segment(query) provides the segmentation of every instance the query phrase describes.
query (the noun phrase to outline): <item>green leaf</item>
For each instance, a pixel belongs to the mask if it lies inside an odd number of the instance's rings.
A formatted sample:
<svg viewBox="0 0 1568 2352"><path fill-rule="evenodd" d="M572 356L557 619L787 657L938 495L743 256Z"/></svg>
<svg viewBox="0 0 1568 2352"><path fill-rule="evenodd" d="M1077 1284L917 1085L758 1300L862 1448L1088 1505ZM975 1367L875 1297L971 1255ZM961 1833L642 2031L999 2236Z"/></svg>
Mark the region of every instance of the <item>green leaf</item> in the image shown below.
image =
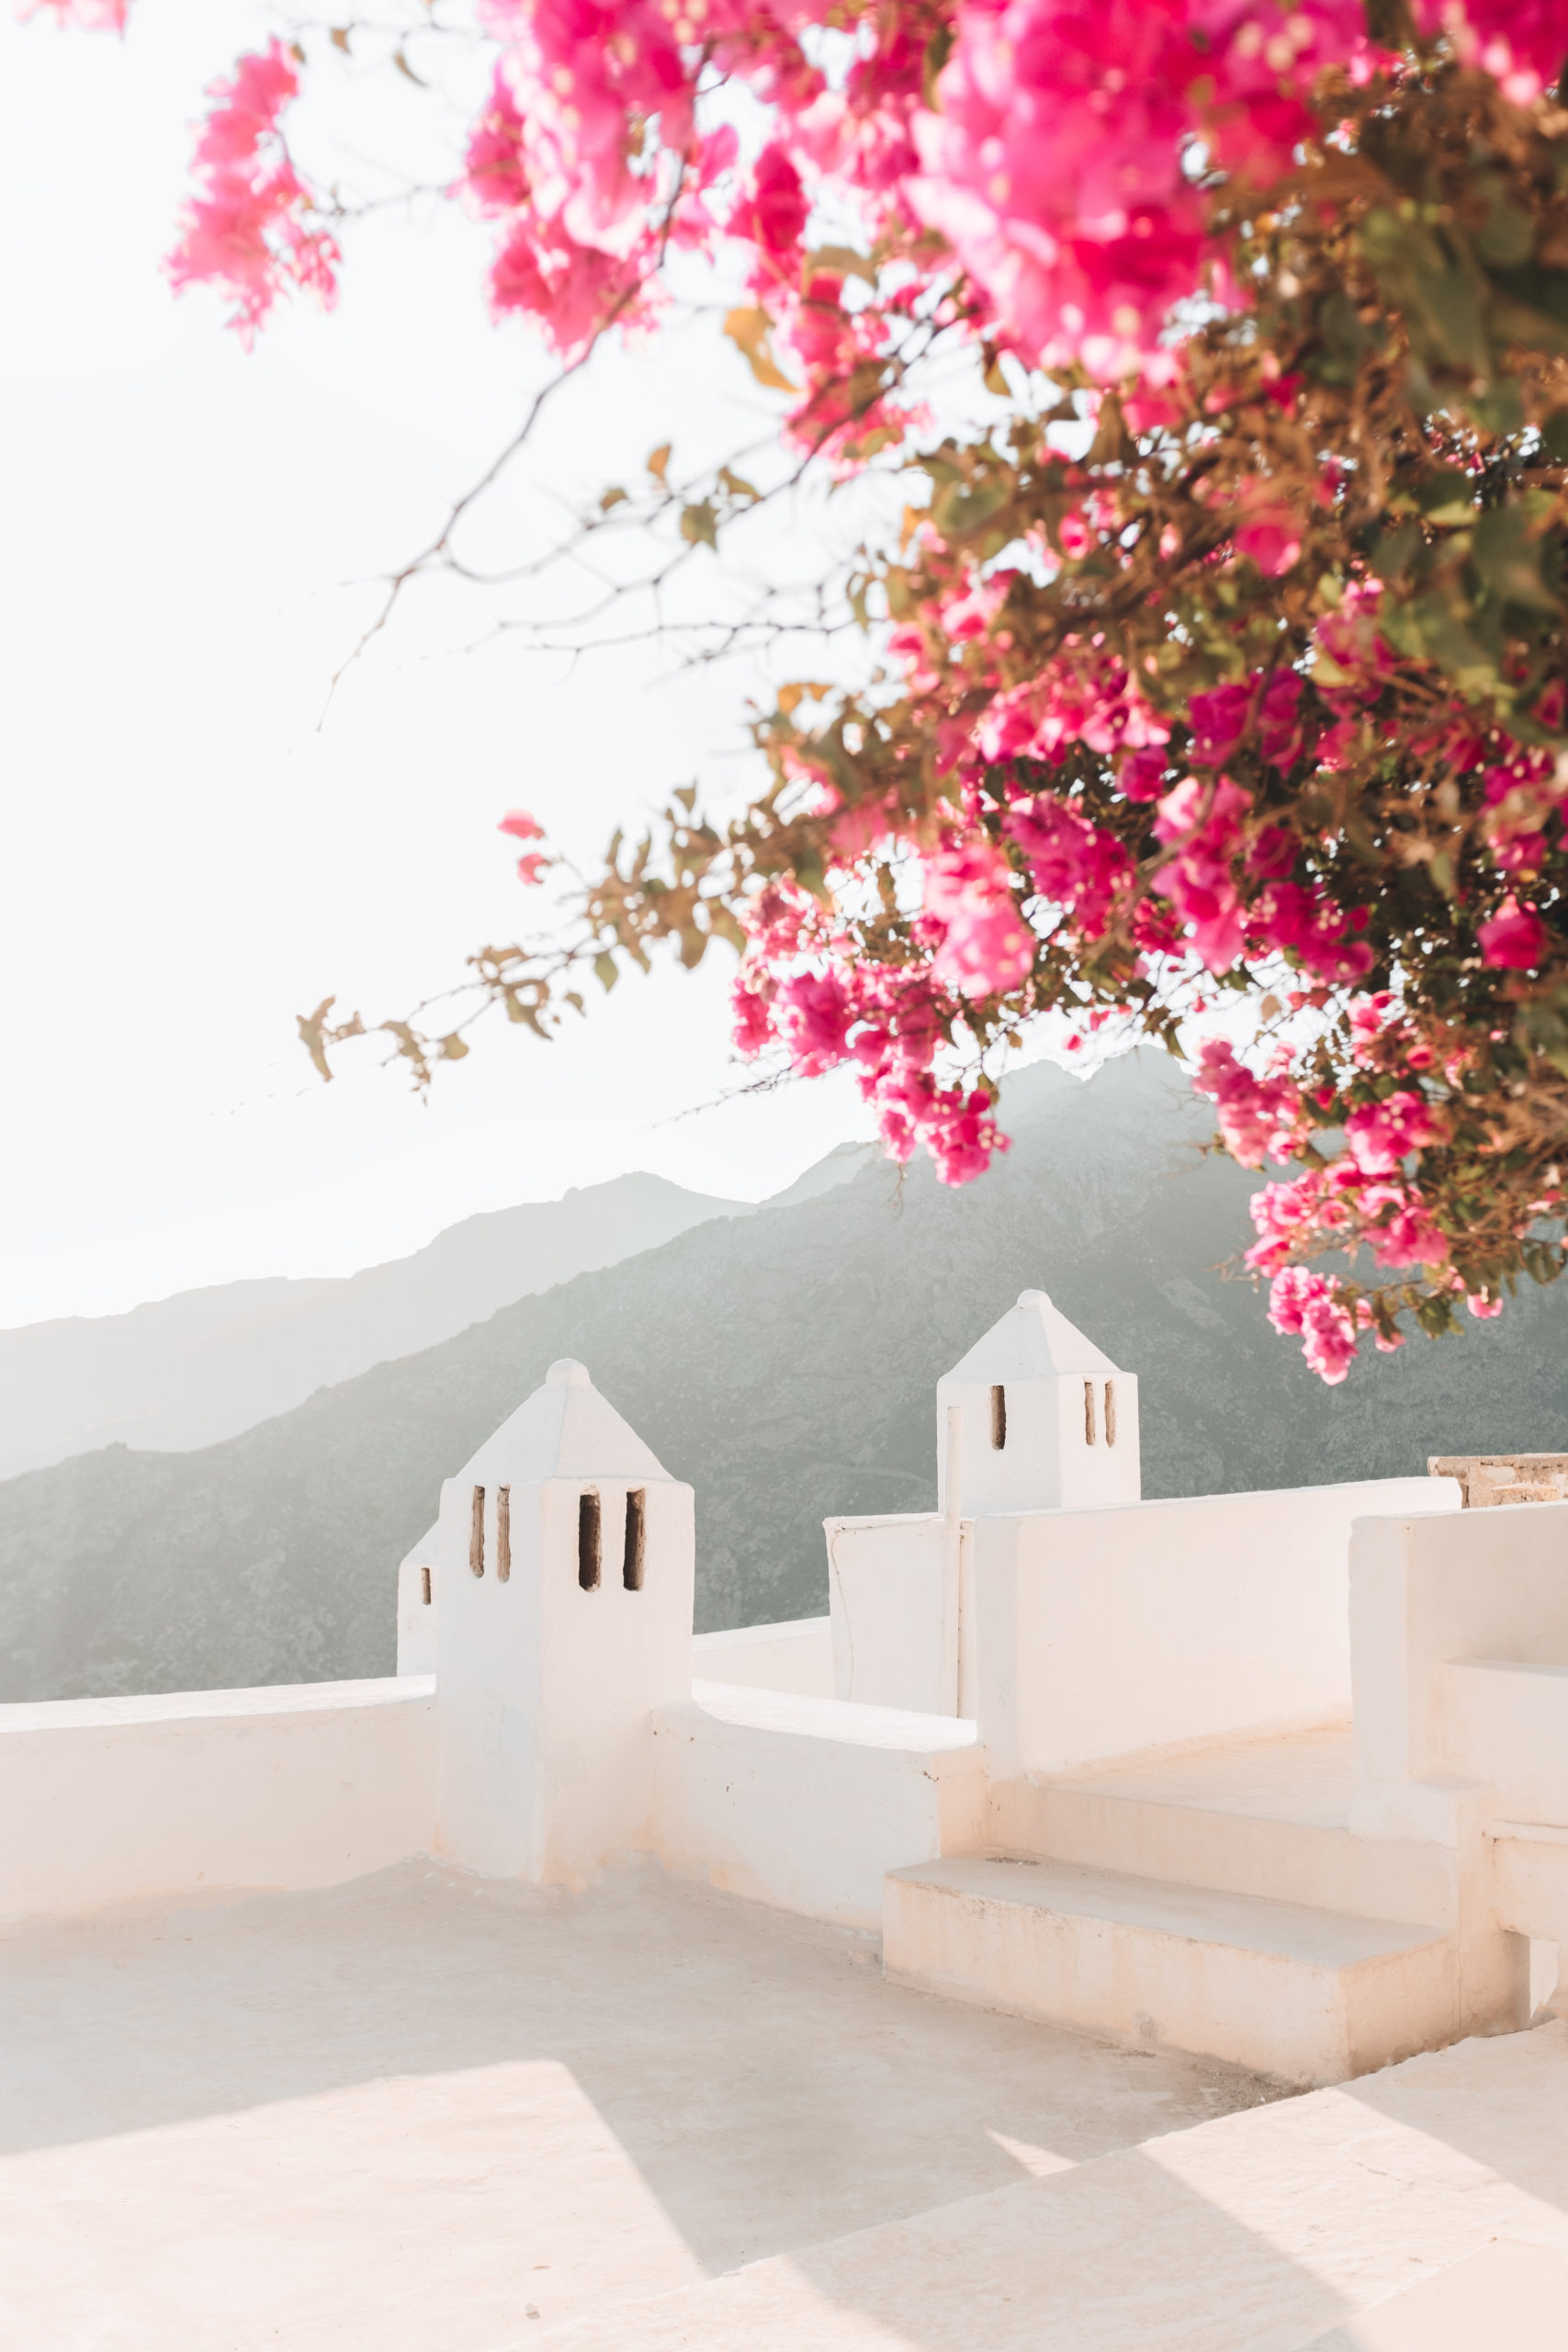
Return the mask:
<svg viewBox="0 0 1568 2352"><path fill-rule="evenodd" d="M969 489L955 481L938 491L931 503L931 517L941 534L947 537L969 536L982 529L1007 504L1010 492L1007 481L998 475Z"/></svg>
<svg viewBox="0 0 1568 2352"><path fill-rule="evenodd" d="M1529 213L1505 201L1495 203L1485 223L1472 239L1475 250L1485 262L1506 268L1517 268L1529 261L1534 250L1534 224Z"/></svg>
<svg viewBox="0 0 1568 2352"><path fill-rule="evenodd" d="M1096 431L1085 461L1090 468L1127 460L1136 455L1136 445L1126 426L1119 400L1109 394L1101 402Z"/></svg>
<svg viewBox="0 0 1568 2352"><path fill-rule="evenodd" d="M1478 485L1467 474L1458 469L1440 469L1420 482L1416 494L1419 506L1431 523L1443 527L1457 527L1473 521Z"/></svg>
<svg viewBox="0 0 1568 2352"><path fill-rule="evenodd" d="M602 952L594 957L593 969L596 977L605 993L609 993L616 984L620 976L618 966L613 955L607 952Z"/></svg>
<svg viewBox="0 0 1568 2352"><path fill-rule="evenodd" d="M1559 1250L1540 1240L1528 1240L1521 1246L1521 1259L1532 1280L1543 1287L1558 1279L1563 1272L1563 1261Z"/></svg>
<svg viewBox="0 0 1568 2352"><path fill-rule="evenodd" d="M1419 531L1414 524L1406 524L1394 530L1384 530L1380 533L1370 558L1371 569L1385 582L1392 583L1404 575L1422 543Z"/></svg>
<svg viewBox="0 0 1568 2352"><path fill-rule="evenodd" d="M1475 526L1471 557L1489 592L1504 602L1554 614L1558 605L1541 579L1540 546L1529 539L1526 517L1518 506L1510 504L1484 514Z"/></svg>
<svg viewBox="0 0 1568 2352"><path fill-rule="evenodd" d="M1360 320L1355 304L1345 291L1337 290L1319 305L1318 326L1326 348L1326 357L1318 363L1316 371L1325 381L1348 384L1353 379L1371 339Z"/></svg>
<svg viewBox="0 0 1568 2352"><path fill-rule="evenodd" d="M1462 1330L1447 1295L1427 1295L1416 1304L1416 1321L1428 1337L1437 1338L1459 1334Z"/></svg>
<svg viewBox="0 0 1568 2352"><path fill-rule="evenodd" d="M769 341L773 323L767 312L757 305L737 307L724 320L723 332L745 356L755 380L765 387L795 393L800 388L782 372L772 356Z"/></svg>
<svg viewBox="0 0 1568 2352"><path fill-rule="evenodd" d="M874 288L879 274L874 263L852 249L842 245L829 244L817 249L805 256L802 268L802 284L808 284L813 276L819 273L857 277Z"/></svg>
<svg viewBox="0 0 1568 2352"><path fill-rule="evenodd" d="M711 503L705 501L682 506L680 524L682 537L691 544L704 543L717 551L717 515Z"/></svg>
<svg viewBox="0 0 1568 2352"><path fill-rule="evenodd" d="M460 1060L468 1055L470 1048L459 1034L454 1031L440 1040L440 1055L444 1060Z"/></svg>
<svg viewBox="0 0 1568 2352"><path fill-rule="evenodd" d="M1385 293L1402 311L1414 345L1424 358L1486 379L1493 372L1490 345L1483 318L1479 283L1451 259L1447 249L1430 232L1382 205L1368 211L1358 242Z"/></svg>
<svg viewBox="0 0 1568 2352"><path fill-rule="evenodd" d="M1539 1054L1564 1075L1568 1075L1568 1023L1562 1010L1539 1001L1521 1008L1517 1031L1527 1046Z"/></svg>

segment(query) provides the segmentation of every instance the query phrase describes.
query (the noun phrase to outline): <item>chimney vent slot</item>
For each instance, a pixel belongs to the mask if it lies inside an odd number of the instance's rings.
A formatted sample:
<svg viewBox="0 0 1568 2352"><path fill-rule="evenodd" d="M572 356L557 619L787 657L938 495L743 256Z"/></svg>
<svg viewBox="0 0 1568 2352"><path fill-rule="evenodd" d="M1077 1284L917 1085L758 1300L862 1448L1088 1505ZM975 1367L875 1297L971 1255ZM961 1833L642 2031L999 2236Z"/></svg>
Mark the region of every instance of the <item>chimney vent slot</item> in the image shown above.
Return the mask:
<svg viewBox="0 0 1568 2352"><path fill-rule="evenodd" d="M601 1500L597 1492L590 1490L581 1493L579 1510L578 1553L578 1581L583 1590L593 1590L599 1588L601 1570Z"/></svg>
<svg viewBox="0 0 1568 2352"><path fill-rule="evenodd" d="M1104 1398L1104 1418L1105 1442L1108 1447L1113 1447L1116 1442L1116 1405L1114 1383L1109 1380L1105 1383Z"/></svg>
<svg viewBox="0 0 1568 2352"><path fill-rule="evenodd" d="M990 1388L990 1442L994 1451L1005 1449L1007 1436L1007 1409L1005 1385L996 1385Z"/></svg>
<svg viewBox="0 0 1568 2352"><path fill-rule="evenodd" d="M626 1495L623 1576L624 1589L638 1592L643 1586L646 1537L646 1494L644 1489L629 1489Z"/></svg>
<svg viewBox="0 0 1568 2352"><path fill-rule="evenodd" d="M496 1492L496 1574L499 1581L509 1581L511 1567L510 1537L510 1487L502 1485Z"/></svg>
<svg viewBox="0 0 1568 2352"><path fill-rule="evenodd" d="M1083 1385L1084 1405L1085 1440L1088 1445L1092 1446L1096 1443L1096 1419L1094 1384L1092 1380L1086 1379Z"/></svg>
<svg viewBox="0 0 1568 2352"><path fill-rule="evenodd" d="M424 1565L421 1566L422 1594L423 1606L432 1606L432 1574L429 1565Z"/></svg>
<svg viewBox="0 0 1568 2352"><path fill-rule="evenodd" d="M485 1566L485 1532L484 1529L485 1488L477 1485L472 1490L470 1529L469 1563L472 1573L477 1577L483 1577Z"/></svg>

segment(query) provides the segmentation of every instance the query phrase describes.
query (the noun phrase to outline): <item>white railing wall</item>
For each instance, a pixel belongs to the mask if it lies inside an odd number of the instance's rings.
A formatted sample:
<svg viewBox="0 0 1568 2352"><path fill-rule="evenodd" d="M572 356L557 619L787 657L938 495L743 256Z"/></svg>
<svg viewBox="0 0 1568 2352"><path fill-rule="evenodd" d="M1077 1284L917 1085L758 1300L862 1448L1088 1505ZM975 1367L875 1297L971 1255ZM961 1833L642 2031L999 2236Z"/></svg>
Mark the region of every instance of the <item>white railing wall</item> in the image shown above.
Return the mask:
<svg viewBox="0 0 1568 2352"><path fill-rule="evenodd" d="M1110 1760L1224 1737L1257 1736L1350 1715L1348 1555L1352 1523L1370 1512L1459 1514L1457 1482L1420 1477L1140 1503L1133 1506L987 1518L976 1521L976 1634L978 1730L994 1775L1065 1774Z"/></svg>
<svg viewBox="0 0 1568 2352"><path fill-rule="evenodd" d="M299 1888L342 1883L432 1848L435 1794L434 1678L404 1679L0 1706L0 1919L76 1912L150 1896L237 1888Z"/></svg>

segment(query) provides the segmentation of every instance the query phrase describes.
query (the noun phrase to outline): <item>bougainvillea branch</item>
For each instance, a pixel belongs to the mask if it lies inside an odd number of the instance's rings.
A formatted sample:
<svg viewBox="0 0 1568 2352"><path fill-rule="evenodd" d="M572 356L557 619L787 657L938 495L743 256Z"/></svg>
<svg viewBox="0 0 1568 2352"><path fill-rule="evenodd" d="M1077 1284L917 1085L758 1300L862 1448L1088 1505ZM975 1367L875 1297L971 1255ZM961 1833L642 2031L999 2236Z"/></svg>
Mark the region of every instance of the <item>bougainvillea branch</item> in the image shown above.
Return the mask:
<svg viewBox="0 0 1568 2352"><path fill-rule="evenodd" d="M740 277L725 331L776 410L785 469L902 481L903 522L861 549L840 586L878 665L855 691L799 681L754 723L767 788L723 822L680 793L648 836L579 875L514 811L524 884L553 889L558 917L539 936L474 958L472 1008L443 1034L419 1017L384 1024L423 1080L488 1004L542 1035L665 943L691 966L720 940L738 951L737 1051L802 1074L852 1069L895 1158L926 1148L944 1182L968 1182L1002 1148L991 1069L1030 1018L1066 1015L1070 1043L1142 1033L1189 1060L1224 1151L1260 1173L1247 1263L1322 1377L1342 1380L1358 1351L1497 1312L1517 1278L1560 1272L1568 1142L1568 114L1560 99L1568 0L908 0L786 6L737 0L482 0L487 88L452 186L488 239L491 309L530 322L571 368L608 333L656 333L681 255ZM330 296L338 262L320 206L280 143L297 56L275 43L217 88L175 277L223 289L245 334L290 285ZM656 452L654 514L686 552L712 548L766 495L728 464L675 493ZM932 387L957 359L987 390L989 427L943 432ZM302 1024L321 1067L358 1022L330 1025L330 1003ZM76 22L117 20L101 0L54 0ZM588 532L634 503L612 486Z"/></svg>

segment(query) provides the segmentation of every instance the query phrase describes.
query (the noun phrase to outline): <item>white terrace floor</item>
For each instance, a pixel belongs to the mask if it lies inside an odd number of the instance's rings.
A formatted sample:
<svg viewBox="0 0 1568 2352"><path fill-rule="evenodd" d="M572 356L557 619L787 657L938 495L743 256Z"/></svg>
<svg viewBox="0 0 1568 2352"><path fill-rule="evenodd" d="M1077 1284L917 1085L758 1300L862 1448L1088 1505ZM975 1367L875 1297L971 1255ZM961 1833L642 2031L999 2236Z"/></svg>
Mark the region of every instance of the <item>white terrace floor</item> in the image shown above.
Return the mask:
<svg viewBox="0 0 1568 2352"><path fill-rule="evenodd" d="M1269 2105L1247 2076L986 2015L884 1984L870 1943L634 1871L575 1898L548 1898L415 1864L343 1889L112 1914L14 1932L0 1944L0 2343L19 2352L510 2352L538 2344L601 2352L1561 2352L1568 2343L1568 2025L1461 2048L1342 2089Z"/></svg>

